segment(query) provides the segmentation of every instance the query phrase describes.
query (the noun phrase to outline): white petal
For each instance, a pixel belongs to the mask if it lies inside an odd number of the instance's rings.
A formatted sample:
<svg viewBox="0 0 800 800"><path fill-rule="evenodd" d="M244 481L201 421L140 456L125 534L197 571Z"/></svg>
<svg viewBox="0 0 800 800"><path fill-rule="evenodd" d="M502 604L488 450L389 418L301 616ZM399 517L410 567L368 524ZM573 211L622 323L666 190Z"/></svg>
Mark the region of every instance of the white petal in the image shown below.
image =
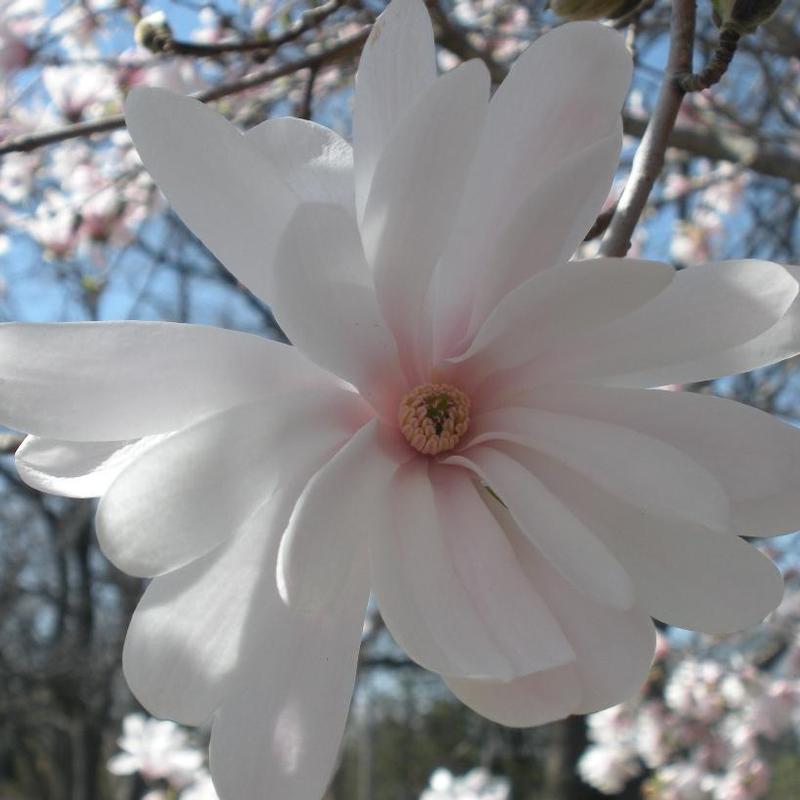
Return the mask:
<svg viewBox="0 0 800 800"><path fill-rule="evenodd" d="M123 471L101 500L97 513L97 532L100 545L107 557L122 570L132 575L152 576L178 568L209 551L234 533L273 490L296 460L305 457L307 452L334 452L367 418L355 394L337 390L322 392L301 392L221 412L178 432L152 447Z"/></svg>
<svg viewBox="0 0 800 800"><path fill-rule="evenodd" d="M359 220L363 215L375 168L385 146L397 125L414 103L436 79L435 51L432 28L428 12L421 0L394 0L377 19L363 50L356 77L356 88L353 118L353 135L355 147L355 189Z"/></svg>
<svg viewBox="0 0 800 800"><path fill-rule="evenodd" d="M468 337L474 333L505 295L537 273L570 260L591 227L609 191L618 163L622 134L621 123L610 136L600 139L555 166L548 176L541 178L501 234L483 240L484 251L482 255L475 253L473 257L492 267L480 270L477 275L478 284Z"/></svg>
<svg viewBox="0 0 800 800"><path fill-rule="evenodd" d="M683 365L710 357L713 363L720 352L748 342L767 331L783 318L798 294L798 282L783 267L769 262L741 260L708 264L681 270L669 286L652 301L634 312L568 347L558 348L532 362L520 377L521 382L530 384L561 381L598 379L616 385L662 385L676 382L684 377Z"/></svg>
<svg viewBox="0 0 800 800"><path fill-rule="evenodd" d="M274 489L228 542L182 568L152 580L131 619L123 652L123 666L127 681L142 705L155 715L194 725L204 722L236 686L236 675L246 641L283 611L274 580L277 548L293 507L305 484L328 457L328 442L322 440L317 447L291 451L291 458Z"/></svg>
<svg viewBox="0 0 800 800"><path fill-rule="evenodd" d="M487 270L485 242L494 242L540 180L555 173L563 161L618 130L620 110L630 82L632 63L621 35L594 23L565 24L538 39L518 60L492 99L489 115L464 194L464 201L443 261L444 290L440 295L454 310L470 304L478 277ZM560 225L553 232L555 239L564 235ZM555 241L555 247L564 247L566 241Z"/></svg>
<svg viewBox="0 0 800 800"><path fill-rule="evenodd" d="M675 271L667 264L633 259L600 259L573 261L545 270L514 289L502 299L479 330L468 350L452 362L464 364L462 368L474 383L494 372L523 364L539 353L561 341L570 339L620 317L649 301L665 288L674 277Z"/></svg>
<svg viewBox="0 0 800 800"><path fill-rule="evenodd" d="M386 523L374 526L371 547L373 592L389 631L414 660L430 670L452 675L492 677L506 679L571 660L572 652L534 586L525 578L505 536L488 511L466 471L432 466L432 477L424 460L416 459L398 470L389 491Z"/></svg>
<svg viewBox="0 0 800 800"><path fill-rule="evenodd" d="M216 788L225 800L246 800L267 796L289 800L314 800L322 796L331 777L345 725L355 679L357 659L369 589L368 560L364 552L356 563L345 592L335 604L311 616L285 608L273 587L258 600L256 628L243 644L239 665L231 691L219 709L211 735L210 766Z"/></svg>
<svg viewBox="0 0 800 800"><path fill-rule="evenodd" d="M668 443L691 458L714 476L731 502L733 529L750 537L792 532L800 528L800 430L762 411L730 400L691 393L592 386L566 386L540 387L526 394L524 403L537 407L623 426Z"/></svg>
<svg viewBox="0 0 800 800"><path fill-rule="evenodd" d="M395 343L380 314L355 222L341 207L328 204L302 204L293 217L281 239L273 293L276 317L294 344L312 360L357 386L377 410L385 410L394 418L405 384L400 368Z"/></svg>
<svg viewBox="0 0 800 800"><path fill-rule="evenodd" d="M77 498L100 497L125 466L144 452L151 446L165 438L163 434L125 442L74 442L27 436L15 454L16 467L20 476L29 486L48 493Z"/></svg>
<svg viewBox="0 0 800 800"><path fill-rule="evenodd" d="M717 531L674 517L658 515L622 502L577 474L552 461L539 463L537 474L546 484L573 508L617 556L634 584L637 605L653 616L667 623L712 634L725 634L759 623L782 599L783 585L780 573L771 561L749 544L725 531Z"/></svg>
<svg viewBox="0 0 800 800"><path fill-rule="evenodd" d="M719 529L727 529L730 523L730 502L714 474L669 443L617 424L534 408L516 408L510 407L475 416L471 428L474 438L470 439L468 447L486 442L507 441L529 449L519 451L530 471L536 472L537 453L549 456L580 472L611 493L646 510L676 515Z"/></svg>
<svg viewBox="0 0 800 800"><path fill-rule="evenodd" d="M351 146L337 134L326 127L310 121L291 117L270 118L247 131L244 138L262 154L270 159L286 183L295 194L299 202L320 202L337 204L354 215L353 168L353 154Z"/></svg>
<svg viewBox="0 0 800 800"><path fill-rule="evenodd" d="M444 463L460 464L473 471L505 504L516 522L534 546L575 586L601 602L617 608L630 608L633 602L633 591L630 579L616 558L585 524L575 516L570 507L552 493L523 465L497 447L471 447L465 455L449 457Z"/></svg>
<svg viewBox="0 0 800 800"><path fill-rule="evenodd" d="M620 610L594 603L561 577L529 543L509 514L499 503L489 501L490 508L507 533L530 580L539 587L576 653L576 660L563 666L525 676L506 683L447 678L447 683L457 696L479 713L502 724L516 726L539 725L575 713L589 713L618 703L632 696L645 680L651 664L655 641L655 631L649 616L639 609Z"/></svg>
<svg viewBox="0 0 800 800"><path fill-rule="evenodd" d="M671 383L688 383L714 379L745 372L793 357L800 353L800 300L796 299L783 316L767 331L731 348L705 354L697 360L667 366L662 370L656 369L624 376L627 385L649 386L659 386ZM800 281L800 266L786 266L785 268L796 281Z"/></svg>
<svg viewBox="0 0 800 800"><path fill-rule="evenodd" d="M48 438L81 441L127 440L175 430L209 413L286 390L335 382L293 348L252 335L203 326L156 322L94 322L55 324L0 324L0 420L6 426Z"/></svg>
<svg viewBox="0 0 800 800"><path fill-rule="evenodd" d="M297 203L297 197L285 182L273 161L267 158L232 125L215 111L196 100L156 88L136 88L129 93L125 105L126 122L134 143L145 166L182 219L233 274L255 294L268 301L265 282L268 276L277 239Z"/></svg>
<svg viewBox="0 0 800 800"><path fill-rule="evenodd" d="M283 598L290 606L304 610L316 611L334 601L343 591L353 566L352 560L358 543L367 541L374 527L385 524L384 504L387 487L398 466L413 457L414 453L394 431L374 420L362 428L309 482L296 505L280 547L278 561L278 584Z"/></svg>
<svg viewBox="0 0 800 800"><path fill-rule="evenodd" d="M478 61L471 61L440 77L416 103L395 130L376 167L361 227L366 257L374 271L377 296L384 316L401 348L401 356L422 346L415 341L429 328L422 317L425 298L434 268L443 250L461 195L466 175L488 107L489 77L485 65Z"/></svg>

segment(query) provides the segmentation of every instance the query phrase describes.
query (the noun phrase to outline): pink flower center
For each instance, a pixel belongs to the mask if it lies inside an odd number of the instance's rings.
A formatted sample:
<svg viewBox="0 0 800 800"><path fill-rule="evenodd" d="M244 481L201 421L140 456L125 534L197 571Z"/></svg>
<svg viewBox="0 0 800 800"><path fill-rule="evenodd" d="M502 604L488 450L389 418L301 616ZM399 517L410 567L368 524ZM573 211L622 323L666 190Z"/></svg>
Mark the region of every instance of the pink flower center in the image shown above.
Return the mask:
<svg viewBox="0 0 800 800"><path fill-rule="evenodd" d="M398 423L403 434L411 446L422 454L434 455L454 448L468 429L470 401L464 392L457 388L446 384L433 384L429 383L417 386L402 398L398 412Z"/></svg>

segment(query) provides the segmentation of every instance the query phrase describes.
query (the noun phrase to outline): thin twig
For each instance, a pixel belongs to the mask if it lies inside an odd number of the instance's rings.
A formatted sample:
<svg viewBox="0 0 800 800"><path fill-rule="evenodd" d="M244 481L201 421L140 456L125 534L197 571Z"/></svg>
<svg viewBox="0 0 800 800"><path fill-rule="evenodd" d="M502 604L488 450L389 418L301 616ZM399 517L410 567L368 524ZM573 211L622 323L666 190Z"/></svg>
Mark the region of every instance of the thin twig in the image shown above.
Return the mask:
<svg viewBox="0 0 800 800"><path fill-rule="evenodd" d="M200 56L217 56L230 53L251 52L255 51L268 53L287 43L295 40L308 31L318 26L344 5L344 0L330 0L322 5L303 11L299 18L282 33L272 37L265 37L236 42L198 43L174 40L170 38L165 39L157 51L177 55Z"/></svg>
<svg viewBox="0 0 800 800"><path fill-rule="evenodd" d="M696 6L695 0L673 0L668 62L655 109L633 161L630 175L609 227L601 249L603 255L620 257L626 255L630 247L632 235L646 204L655 182L663 168L670 135L674 127L679 109L685 94L675 81L675 76L691 70Z"/></svg>
<svg viewBox="0 0 800 800"><path fill-rule="evenodd" d="M193 95L197 99L203 102L211 102L273 81L304 69L317 69L356 52L366 40L370 28L365 29L318 53L272 68L256 71L240 79ZM28 152L38 148L75 138L113 131L125 127L124 115L120 114L97 120L74 124L47 132L16 137L0 144L0 156L12 152Z"/></svg>
<svg viewBox="0 0 800 800"><path fill-rule="evenodd" d="M693 92L707 89L719 82L726 72L736 52L741 36L740 32L731 27L723 27L720 33L717 47L708 65L699 73L691 73L691 71L675 76L679 86L684 92Z"/></svg>

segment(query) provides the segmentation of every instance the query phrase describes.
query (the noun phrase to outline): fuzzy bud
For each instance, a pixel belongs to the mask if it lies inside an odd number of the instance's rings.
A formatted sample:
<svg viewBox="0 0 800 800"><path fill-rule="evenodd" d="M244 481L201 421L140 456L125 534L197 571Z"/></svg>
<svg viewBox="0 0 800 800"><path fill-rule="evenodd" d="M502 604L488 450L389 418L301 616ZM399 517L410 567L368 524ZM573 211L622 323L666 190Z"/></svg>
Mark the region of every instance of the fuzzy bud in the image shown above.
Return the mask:
<svg viewBox="0 0 800 800"><path fill-rule="evenodd" d="M632 12L642 4L643 0L551 0L550 7L554 13L563 18L569 20L618 19Z"/></svg>
<svg viewBox="0 0 800 800"><path fill-rule="evenodd" d="M134 29L134 37L137 44L154 53L159 53L164 51L172 40L172 31L166 19L164 12L158 11L141 18Z"/></svg>
<svg viewBox="0 0 800 800"><path fill-rule="evenodd" d="M718 27L731 29L741 35L755 32L758 26L770 19L780 6L782 0L712 0L714 20Z"/></svg>

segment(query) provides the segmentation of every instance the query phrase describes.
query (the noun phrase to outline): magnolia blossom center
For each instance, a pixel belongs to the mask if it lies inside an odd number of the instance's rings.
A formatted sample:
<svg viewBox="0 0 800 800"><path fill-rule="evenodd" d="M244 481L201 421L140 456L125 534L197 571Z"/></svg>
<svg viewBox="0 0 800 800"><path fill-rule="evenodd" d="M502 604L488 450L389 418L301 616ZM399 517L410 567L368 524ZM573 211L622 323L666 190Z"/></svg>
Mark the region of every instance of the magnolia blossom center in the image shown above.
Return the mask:
<svg viewBox="0 0 800 800"><path fill-rule="evenodd" d="M468 429L469 421L470 401L464 392L457 388L446 384L436 384L428 383L417 386L405 395L401 401L398 412L398 420L401 431L411 446L422 454L434 455L454 448Z"/></svg>

